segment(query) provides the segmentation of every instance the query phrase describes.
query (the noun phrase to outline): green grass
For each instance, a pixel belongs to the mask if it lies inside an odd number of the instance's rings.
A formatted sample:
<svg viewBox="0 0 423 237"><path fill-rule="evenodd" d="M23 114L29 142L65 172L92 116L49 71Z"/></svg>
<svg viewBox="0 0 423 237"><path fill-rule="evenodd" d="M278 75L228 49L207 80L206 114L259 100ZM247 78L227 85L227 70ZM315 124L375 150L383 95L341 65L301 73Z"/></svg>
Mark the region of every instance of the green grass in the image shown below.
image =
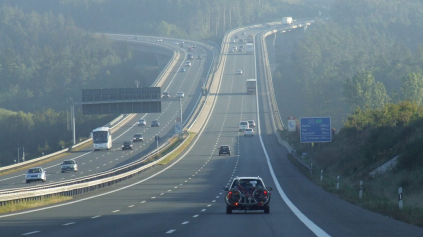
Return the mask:
<svg viewBox="0 0 423 237"><path fill-rule="evenodd" d="M55 197L45 198L40 199L42 200L32 201L27 201L16 203L9 202L7 205L0 207L0 214L4 214L12 212L34 208L50 205L67 201L72 200L72 197L64 196L53 196Z"/></svg>
<svg viewBox="0 0 423 237"><path fill-rule="evenodd" d="M292 155L288 153L288 158L298 169L305 176L325 190L353 204L369 210L389 217L398 220L423 227L423 203L420 201L423 200L423 190L417 188L413 182L419 182L423 175L421 170L412 171L400 170L393 170L388 172L383 175L372 178L364 167L359 166L358 170L345 172L345 168L338 164L329 165L324 159L318 159L313 157L314 153L310 149L309 145L294 143L294 149L296 149L298 155L305 151L309 154L302 159L308 164L313 163L313 175L297 161ZM403 186L404 210L399 210L397 190L399 186ZM363 198L359 199L359 181L363 179ZM340 189L336 190L336 177L340 174ZM320 173L323 169L323 180L320 182ZM287 134L283 134L283 139L287 138ZM320 153L325 155L325 152Z"/></svg>

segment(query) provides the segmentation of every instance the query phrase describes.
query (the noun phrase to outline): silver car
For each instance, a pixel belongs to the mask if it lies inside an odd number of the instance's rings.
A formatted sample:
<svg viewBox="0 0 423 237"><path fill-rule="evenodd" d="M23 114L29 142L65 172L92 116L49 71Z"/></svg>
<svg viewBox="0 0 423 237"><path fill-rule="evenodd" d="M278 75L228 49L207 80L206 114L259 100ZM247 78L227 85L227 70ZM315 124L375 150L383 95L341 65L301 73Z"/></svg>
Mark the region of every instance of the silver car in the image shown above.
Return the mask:
<svg viewBox="0 0 423 237"><path fill-rule="evenodd" d="M78 170L78 166L76 161L74 160L64 160L62 164L61 165L61 172L63 173L67 171L72 171L77 172Z"/></svg>
<svg viewBox="0 0 423 237"><path fill-rule="evenodd" d="M44 168L38 167L34 167L29 169L26 175L26 183L29 183L33 181L39 181L46 182L46 172L42 169Z"/></svg>

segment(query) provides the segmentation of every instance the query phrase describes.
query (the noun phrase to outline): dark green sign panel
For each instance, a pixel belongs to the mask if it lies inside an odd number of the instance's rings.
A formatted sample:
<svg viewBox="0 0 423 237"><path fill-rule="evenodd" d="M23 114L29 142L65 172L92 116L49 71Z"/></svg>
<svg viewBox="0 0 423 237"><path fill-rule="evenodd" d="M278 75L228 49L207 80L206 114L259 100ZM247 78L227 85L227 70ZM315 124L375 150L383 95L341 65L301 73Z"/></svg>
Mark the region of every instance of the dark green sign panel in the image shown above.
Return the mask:
<svg viewBox="0 0 423 237"><path fill-rule="evenodd" d="M82 109L84 115L121 114L130 113L161 113L161 87L144 87L142 88L119 88L97 89L84 89L82 92Z"/></svg>

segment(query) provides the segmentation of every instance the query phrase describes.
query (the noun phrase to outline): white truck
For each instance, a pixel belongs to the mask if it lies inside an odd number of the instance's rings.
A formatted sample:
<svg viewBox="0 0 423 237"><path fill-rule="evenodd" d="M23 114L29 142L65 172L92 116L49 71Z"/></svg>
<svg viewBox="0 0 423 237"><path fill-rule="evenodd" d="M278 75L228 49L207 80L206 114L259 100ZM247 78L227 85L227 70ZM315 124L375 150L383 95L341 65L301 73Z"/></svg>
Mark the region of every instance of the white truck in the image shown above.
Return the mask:
<svg viewBox="0 0 423 237"><path fill-rule="evenodd" d="M247 92L248 94L252 93L255 94L257 89L257 80L255 79L247 79L246 82L246 86Z"/></svg>
<svg viewBox="0 0 423 237"><path fill-rule="evenodd" d="M245 46L246 54L253 54L254 52L254 44L252 43L247 43Z"/></svg>
<svg viewBox="0 0 423 237"><path fill-rule="evenodd" d="M287 25L289 25L293 23L293 21L292 17L283 17L282 22L282 24Z"/></svg>

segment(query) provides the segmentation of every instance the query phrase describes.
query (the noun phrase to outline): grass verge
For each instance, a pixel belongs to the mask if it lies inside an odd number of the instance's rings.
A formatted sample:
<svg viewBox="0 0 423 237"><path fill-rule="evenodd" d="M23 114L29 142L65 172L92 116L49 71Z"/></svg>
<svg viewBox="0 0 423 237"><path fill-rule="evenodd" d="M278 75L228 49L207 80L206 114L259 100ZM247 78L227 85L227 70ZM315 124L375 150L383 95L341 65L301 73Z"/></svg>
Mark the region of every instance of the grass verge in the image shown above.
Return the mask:
<svg viewBox="0 0 423 237"><path fill-rule="evenodd" d="M313 175L297 161L292 154L288 154L288 158L295 167L305 176L328 192L333 194L350 203L391 218L418 226L423 227L423 209L418 202L414 203L410 200L421 200L422 194L417 192L414 195L411 191L406 193L407 190L403 190L404 194L404 209L400 211L396 191L396 185L389 185L395 183L404 178L404 174L392 171L384 176L373 178L366 176L359 176L355 171L348 174L341 175L340 182L340 187L338 191L336 188L336 176L342 172L335 167L325 169L324 165L320 164L318 159L313 159L311 155L307 155L302 159L308 164L313 163ZM364 181L363 195L361 199L359 197L359 179ZM323 178L321 182L320 178L320 173L323 169ZM294 147L297 151L302 148Z"/></svg>
<svg viewBox="0 0 423 237"><path fill-rule="evenodd" d="M17 203L12 203L5 205L7 206L0 207L0 214L4 214L12 212L14 212L27 209L35 208L49 205L67 201L72 200L72 197L64 196L54 196L56 197L44 198L40 199L42 200L33 201L29 201Z"/></svg>
<svg viewBox="0 0 423 237"><path fill-rule="evenodd" d="M186 140L187 141L177 149L174 149L181 144L184 140L180 141L178 141L173 144L167 149L163 152L164 155L168 154L171 151L173 151L170 155L160 162L157 164L162 165L167 165L167 164L178 156L190 145L192 141L196 136L196 134L191 132L188 133L190 134Z"/></svg>

